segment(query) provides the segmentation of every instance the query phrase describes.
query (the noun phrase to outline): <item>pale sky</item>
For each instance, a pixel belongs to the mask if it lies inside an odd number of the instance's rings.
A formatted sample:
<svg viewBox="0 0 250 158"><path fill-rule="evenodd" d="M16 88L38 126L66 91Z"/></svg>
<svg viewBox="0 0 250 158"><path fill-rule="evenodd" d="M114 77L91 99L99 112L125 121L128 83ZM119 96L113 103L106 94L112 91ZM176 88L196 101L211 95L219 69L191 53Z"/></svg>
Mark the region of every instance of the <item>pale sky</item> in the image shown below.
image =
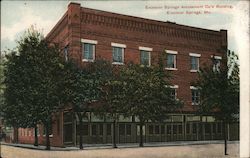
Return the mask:
<svg viewBox="0 0 250 158"><path fill-rule="evenodd" d="M190 1L184 0L175 1L169 0L163 1L74 1L80 4L84 7L108 11L118 13L163 21L170 21L186 25L208 29L217 30L224 29L228 30L228 49L238 52L238 43L240 43L239 39L245 38L244 32L246 28L242 28L242 24L246 23L248 16L246 15L248 2L247 1L225 0L213 0L209 1L197 0ZM16 45L16 41L31 25L35 25L37 29L41 30L45 36L50 31L67 10L67 6L70 1L9 1L1 1L1 51L8 49L13 49ZM204 8L192 9L182 9L184 8L173 9L175 7L181 7L184 6L201 6ZM204 13L204 11L210 11L210 14L187 14L186 11L200 11ZM168 11L173 12L184 12L185 14L167 14ZM205 8L209 5L213 5L215 8ZM241 37L238 37L239 31L243 31ZM159 9L146 9L152 7L156 7ZM172 7L172 9L167 9L163 7ZM222 6L226 6L226 8L218 8Z"/></svg>

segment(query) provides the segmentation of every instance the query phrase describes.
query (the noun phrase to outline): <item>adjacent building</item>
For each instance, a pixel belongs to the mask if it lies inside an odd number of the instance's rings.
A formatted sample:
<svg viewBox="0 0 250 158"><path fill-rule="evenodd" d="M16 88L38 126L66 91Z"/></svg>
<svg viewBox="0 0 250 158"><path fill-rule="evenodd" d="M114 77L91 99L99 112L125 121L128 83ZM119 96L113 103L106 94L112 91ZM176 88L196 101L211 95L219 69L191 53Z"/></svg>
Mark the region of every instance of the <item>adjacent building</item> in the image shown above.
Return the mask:
<svg viewBox="0 0 250 158"><path fill-rule="evenodd" d="M222 123L217 121L211 116L197 116L195 112L200 100L200 95L197 87L193 86L191 82L196 81L199 69L203 64L212 62L211 58L213 57L218 61L216 67L218 68L221 60L227 50L227 30L222 30L218 31L182 25L171 22L167 22L147 19L103 11L82 7L77 3L70 3L66 12L50 32L46 38L51 44L57 44L61 50L66 60L72 57L80 66L93 61L99 58L105 59L111 62L115 65L124 65L130 61L149 66L155 64L160 54L165 53L165 71L169 71L173 77L172 82L173 96L184 101L185 104L181 112L177 112L170 115L168 119L163 122L157 123L147 122L143 129L144 138L146 142L168 141L189 140L211 140L222 139ZM59 116L55 119L51 133L51 144L54 146L73 146L78 144L78 133L76 129L78 128L78 122L70 111L62 111ZM83 143L104 144L112 142L112 122L107 118L100 119L90 112L88 118L84 123L84 132ZM134 117L128 118L124 118L121 116L119 120L117 133L118 143L128 143L139 142L139 134L138 119ZM24 143L33 143L33 129L19 129L19 142ZM234 124L229 127L230 140L238 139L238 124ZM43 128L39 125L39 144L45 143L45 138Z"/></svg>

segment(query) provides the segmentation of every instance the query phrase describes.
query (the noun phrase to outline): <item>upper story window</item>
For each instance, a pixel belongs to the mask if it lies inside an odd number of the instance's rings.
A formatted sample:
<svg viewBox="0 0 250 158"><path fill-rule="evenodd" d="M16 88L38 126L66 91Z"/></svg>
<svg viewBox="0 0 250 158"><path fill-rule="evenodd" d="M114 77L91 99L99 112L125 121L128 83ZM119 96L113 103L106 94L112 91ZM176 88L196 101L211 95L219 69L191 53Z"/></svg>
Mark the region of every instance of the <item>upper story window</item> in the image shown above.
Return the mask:
<svg viewBox="0 0 250 158"><path fill-rule="evenodd" d="M83 54L82 59L84 61L94 61L95 59L95 52L97 41L93 40L83 39L81 40L82 44L82 56Z"/></svg>
<svg viewBox="0 0 250 158"><path fill-rule="evenodd" d="M166 68L168 70L177 70L177 56L178 52L176 51L170 50L166 50L167 55Z"/></svg>
<svg viewBox="0 0 250 158"><path fill-rule="evenodd" d="M200 91L197 87L191 86L190 86L192 97L192 105L196 105L200 104Z"/></svg>
<svg viewBox="0 0 250 158"><path fill-rule="evenodd" d="M140 63L141 65L150 66L151 64L151 52L153 49L152 48L144 47L139 47L140 53Z"/></svg>
<svg viewBox="0 0 250 158"><path fill-rule="evenodd" d="M200 54L190 53L189 53L191 65L191 68L190 72L195 72L199 71L199 60L201 55Z"/></svg>
<svg viewBox="0 0 250 158"><path fill-rule="evenodd" d="M176 100L177 98L177 91L178 85L173 85L175 86L170 86L171 89L169 90L171 90L170 93L171 98Z"/></svg>
<svg viewBox="0 0 250 158"><path fill-rule="evenodd" d="M112 49L112 64L124 64L124 51L126 47L126 45L122 44L115 43L111 43Z"/></svg>
<svg viewBox="0 0 250 158"><path fill-rule="evenodd" d="M213 71L220 71L221 61L222 57L218 56L211 56L211 57L213 61Z"/></svg>
<svg viewBox="0 0 250 158"><path fill-rule="evenodd" d="M65 47L63 51L64 55L64 56L66 63L68 60L68 49L69 49L68 45L66 46Z"/></svg>

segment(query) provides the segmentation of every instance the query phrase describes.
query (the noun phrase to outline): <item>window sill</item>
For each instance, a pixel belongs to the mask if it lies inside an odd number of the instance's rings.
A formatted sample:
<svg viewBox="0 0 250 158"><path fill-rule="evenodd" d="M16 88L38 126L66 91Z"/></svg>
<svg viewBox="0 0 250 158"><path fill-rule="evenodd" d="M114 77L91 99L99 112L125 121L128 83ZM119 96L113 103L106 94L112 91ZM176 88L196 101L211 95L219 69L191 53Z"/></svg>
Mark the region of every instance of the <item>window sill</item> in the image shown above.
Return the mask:
<svg viewBox="0 0 250 158"><path fill-rule="evenodd" d="M175 71L179 69L175 68L165 68L165 70L168 70Z"/></svg>
<svg viewBox="0 0 250 158"><path fill-rule="evenodd" d="M118 62L112 62L113 65L124 65L124 63Z"/></svg>
<svg viewBox="0 0 250 158"><path fill-rule="evenodd" d="M82 59L82 62L94 62L93 58L92 60L90 59L89 59Z"/></svg>
<svg viewBox="0 0 250 158"><path fill-rule="evenodd" d="M195 72L195 73L199 71L200 70L190 70L190 72Z"/></svg>

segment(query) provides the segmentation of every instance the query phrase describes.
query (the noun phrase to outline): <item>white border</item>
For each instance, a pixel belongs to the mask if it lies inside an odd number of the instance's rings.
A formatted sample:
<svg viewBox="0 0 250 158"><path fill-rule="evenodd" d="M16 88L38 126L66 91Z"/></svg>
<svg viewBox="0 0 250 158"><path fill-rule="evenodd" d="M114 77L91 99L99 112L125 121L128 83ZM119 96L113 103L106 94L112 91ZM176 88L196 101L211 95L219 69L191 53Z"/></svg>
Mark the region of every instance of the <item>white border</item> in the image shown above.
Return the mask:
<svg viewBox="0 0 250 158"><path fill-rule="evenodd" d="M215 56L211 55L211 58L215 57L213 58L216 59L221 60L223 58L220 56Z"/></svg>
<svg viewBox="0 0 250 158"><path fill-rule="evenodd" d="M164 51L168 54L178 54L178 52L173 50L166 50Z"/></svg>
<svg viewBox="0 0 250 158"><path fill-rule="evenodd" d="M200 57L201 57L201 54L193 53L189 53L189 56Z"/></svg>
<svg viewBox="0 0 250 158"><path fill-rule="evenodd" d="M200 88L194 86L190 86L190 89L195 89L196 90Z"/></svg>
<svg viewBox="0 0 250 158"><path fill-rule="evenodd" d="M173 88L176 89L180 87L177 85L172 85L174 86L170 86L168 87Z"/></svg>
<svg viewBox="0 0 250 158"><path fill-rule="evenodd" d="M153 51L153 48L145 47L139 46L139 50L149 51Z"/></svg>
<svg viewBox="0 0 250 158"><path fill-rule="evenodd" d="M111 42L111 46L116 47L126 48L126 45L124 44L115 43Z"/></svg>
<svg viewBox="0 0 250 158"><path fill-rule="evenodd" d="M98 44L98 41L94 40L85 39L81 39L81 42L84 43L94 44Z"/></svg>

